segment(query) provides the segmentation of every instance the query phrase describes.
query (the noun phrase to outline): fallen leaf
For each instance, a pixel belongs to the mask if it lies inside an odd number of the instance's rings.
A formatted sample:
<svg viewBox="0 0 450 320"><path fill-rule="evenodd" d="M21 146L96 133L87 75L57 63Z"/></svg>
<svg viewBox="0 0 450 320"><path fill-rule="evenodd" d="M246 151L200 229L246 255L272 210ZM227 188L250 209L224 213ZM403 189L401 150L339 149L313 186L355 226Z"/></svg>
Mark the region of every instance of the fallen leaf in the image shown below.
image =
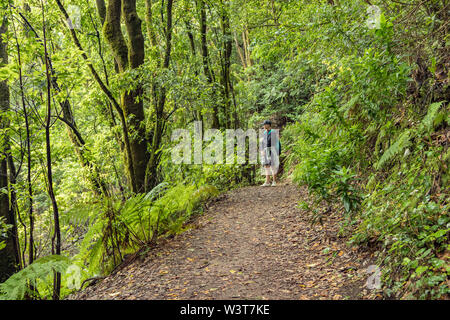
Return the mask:
<svg viewBox="0 0 450 320"><path fill-rule="evenodd" d="M109 294L111 297L114 297L120 294L122 292L117 292Z"/></svg>

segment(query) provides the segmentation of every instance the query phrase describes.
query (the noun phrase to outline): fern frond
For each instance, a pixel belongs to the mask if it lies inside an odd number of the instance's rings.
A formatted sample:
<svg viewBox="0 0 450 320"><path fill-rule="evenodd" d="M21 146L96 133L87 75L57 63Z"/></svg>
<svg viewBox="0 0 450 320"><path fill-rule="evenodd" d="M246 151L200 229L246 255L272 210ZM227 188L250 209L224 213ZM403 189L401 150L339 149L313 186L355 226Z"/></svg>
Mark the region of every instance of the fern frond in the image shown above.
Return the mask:
<svg viewBox="0 0 450 320"><path fill-rule="evenodd" d="M59 255L51 255L38 259L28 266L10 277L4 282L0 284L0 300L19 300L23 299L26 293L31 293L29 290L29 283L35 283L39 280L44 281L54 272L58 272L62 273L71 265L71 261L69 258Z"/></svg>
<svg viewBox="0 0 450 320"><path fill-rule="evenodd" d="M432 130L434 126L435 119L436 119L439 113L439 111L444 101L440 101L442 102L438 102L431 104L428 108L428 110L427 114L423 119L421 123L420 128L422 132L424 131L428 133L430 133Z"/></svg>
<svg viewBox="0 0 450 320"><path fill-rule="evenodd" d="M156 186L149 192L146 194L144 199L147 200L153 201L157 197L161 195L164 191L166 191L169 185L167 182L162 182Z"/></svg>
<svg viewBox="0 0 450 320"><path fill-rule="evenodd" d="M377 162L375 166L377 170L381 168L385 163L389 161L404 150L410 143L410 130L405 130L407 131L402 132L394 144L391 145L383 154L378 162Z"/></svg>
<svg viewBox="0 0 450 320"><path fill-rule="evenodd" d="M379 131L375 145L375 155L379 156L378 155L380 152L380 146L383 140L383 139L386 135L386 130L384 125Z"/></svg>

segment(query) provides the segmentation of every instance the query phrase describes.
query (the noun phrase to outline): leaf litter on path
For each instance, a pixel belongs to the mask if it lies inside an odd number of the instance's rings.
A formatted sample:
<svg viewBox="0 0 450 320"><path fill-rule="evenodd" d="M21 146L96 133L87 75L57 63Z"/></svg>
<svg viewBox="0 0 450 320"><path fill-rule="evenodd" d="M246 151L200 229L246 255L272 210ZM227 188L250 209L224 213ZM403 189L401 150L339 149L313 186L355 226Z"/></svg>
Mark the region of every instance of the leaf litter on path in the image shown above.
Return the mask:
<svg viewBox="0 0 450 320"><path fill-rule="evenodd" d="M188 222L196 226L171 239L162 239L152 251L148 252L144 259L137 260L123 268L120 273L111 275L102 281L68 297L68 299L286 299L359 299L372 297L364 287L367 274L363 271L371 257L346 246L346 239L336 237L341 219L337 211L329 214L322 225L310 225L310 215L298 208L298 202L309 197L305 189L286 183L273 188L262 188L258 186L245 187L233 190L211 203L205 213Z"/></svg>

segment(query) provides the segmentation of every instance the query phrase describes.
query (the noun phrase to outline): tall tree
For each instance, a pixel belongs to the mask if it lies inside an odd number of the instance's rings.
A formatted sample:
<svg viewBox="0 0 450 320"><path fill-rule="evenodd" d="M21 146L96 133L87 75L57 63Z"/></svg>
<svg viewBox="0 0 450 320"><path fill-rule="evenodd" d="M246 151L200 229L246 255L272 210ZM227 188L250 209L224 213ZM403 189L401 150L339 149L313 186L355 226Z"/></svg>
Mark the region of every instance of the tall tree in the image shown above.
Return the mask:
<svg viewBox="0 0 450 320"><path fill-rule="evenodd" d="M0 138L0 217L9 225L13 227L8 230L5 236L0 235L0 241L4 241L6 246L0 252L0 282L4 281L18 269L19 262L18 244L16 240L16 224L13 207L11 208L8 189L9 182L8 179L8 162L9 142L7 130L9 123L7 112L10 106L10 94L9 87L6 80L0 82L0 131L2 131ZM8 63L7 44L3 37L7 30L7 19L5 14L0 29L0 67Z"/></svg>
<svg viewBox="0 0 450 320"><path fill-rule="evenodd" d="M229 128L231 125L231 90L232 88L230 70L231 65L232 43L232 37L230 28L229 5L229 1L221 0L219 9L220 13L222 34L222 41L221 64L221 80L223 99L223 108L225 119L225 126ZM233 117L236 117L235 113ZM235 118L235 123L237 121Z"/></svg>
<svg viewBox="0 0 450 320"><path fill-rule="evenodd" d="M59 210L56 199L53 186L53 181L50 134L51 122L51 103L52 99L51 92L51 73L49 63L49 56L47 46L45 11L42 7L43 27L44 55L47 87L46 111L45 134L47 177L47 181L48 193L51 201L54 219L54 232L52 238L52 254L61 255L61 234L59 216ZM54 276L53 299L57 301L60 297L61 281L61 273L55 272Z"/></svg>
<svg viewBox="0 0 450 320"><path fill-rule="evenodd" d="M136 0L109 0L107 7L103 31L106 40L110 46L112 51L120 73L123 73L131 69L136 69L144 63L144 39L141 26L141 21L136 11ZM121 94L121 106L128 123L128 128L130 135L130 154L126 154L125 161L132 162L133 172L127 172L130 179L133 192L143 192L146 190L145 181L145 177L147 165L150 155L146 145L148 141L145 130L145 119L143 105L143 90L139 83L136 87ZM124 19L127 33L127 42L122 32L121 24L122 14Z"/></svg>
<svg viewBox="0 0 450 320"><path fill-rule="evenodd" d="M209 84L213 85L215 80L214 73L210 66L210 60L207 42L207 20L205 4L205 0L197 0L197 6L199 13L200 27L201 45L201 49L203 69L204 74ZM220 128L219 111L216 103L214 102L212 106L212 128ZM215 93L213 90L213 96Z"/></svg>
<svg viewBox="0 0 450 320"><path fill-rule="evenodd" d="M29 227L28 263L31 264L34 260L35 253L34 242L34 226L33 203L33 189L31 175L32 168L31 163L31 136L30 121L29 110L27 109L24 89L24 85L22 67L21 50L15 25L14 20L11 23L13 28L14 34L17 53L18 72L19 80L20 92L23 115L25 121L26 139L27 168L28 209ZM14 163L11 156L10 167L12 168L14 167ZM27 245L25 240L25 245L23 250L25 251ZM26 230L25 233L25 239L26 237Z"/></svg>
<svg viewBox="0 0 450 320"><path fill-rule="evenodd" d="M166 121L167 119L164 113L164 109L166 101L167 89L165 85L158 85L153 82L152 87L154 92L155 102L154 100L155 108L155 122L152 131L152 146L151 144L152 151L150 159L147 165L146 174L146 185L150 188L154 187L157 183L158 179L157 174L157 168L159 164L161 156L161 152L160 148L162 141L163 134L166 128ZM162 66L158 64L163 70L169 68L172 48L173 16L173 0L168 0L166 4L166 21L164 31L165 29L165 46L164 53L162 57Z"/></svg>

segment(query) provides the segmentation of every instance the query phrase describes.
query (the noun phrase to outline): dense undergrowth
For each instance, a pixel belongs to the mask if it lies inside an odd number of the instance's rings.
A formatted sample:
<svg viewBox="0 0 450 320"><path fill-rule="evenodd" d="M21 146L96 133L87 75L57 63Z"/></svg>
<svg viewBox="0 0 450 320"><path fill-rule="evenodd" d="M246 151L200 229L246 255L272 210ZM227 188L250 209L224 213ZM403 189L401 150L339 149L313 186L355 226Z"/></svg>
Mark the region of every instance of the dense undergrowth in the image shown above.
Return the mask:
<svg viewBox="0 0 450 320"><path fill-rule="evenodd" d="M151 246L156 241L157 237L174 235L183 231L184 225L194 213L201 212L203 203L212 197L218 195L218 189L211 185L204 184L199 186L179 184L170 188L163 183L146 194L140 194L129 198L125 202L106 200L108 203L91 207L90 213L84 221L77 221L77 226L80 222L86 226L86 231L81 242L77 246L77 254L71 257L59 256L48 256L37 260L32 264L15 274L0 286L3 293L1 299L23 299L25 295L31 296L39 293L38 299L45 299L52 294L53 271L63 272L62 297L79 288L82 282L87 279L107 274L113 270L122 261L123 257ZM29 282L34 283L37 290L30 290ZM107 214L114 214L113 220L107 218Z"/></svg>
<svg viewBox="0 0 450 320"><path fill-rule="evenodd" d="M449 293L447 278L450 271L448 261L448 235L450 224L448 194L448 171L446 167L449 155L448 149L439 144L439 134L434 134L435 140L430 139L430 134L421 135L422 120L414 127L400 127L384 138L390 142L371 163L364 165L359 162L360 158L352 152L348 134L342 132L314 138L307 132L311 129L310 125L297 124L289 128L285 135L292 134L298 141L292 142L300 148L293 152L301 161L295 165L293 172L293 180L300 184L306 184L316 200L317 207L306 206L313 214L313 219L320 219L322 214L318 205L323 200L332 203L339 201L342 205L344 214L351 233L351 244L379 244L378 263L382 266L386 297L402 297L435 298L444 296ZM376 146L365 144L370 153ZM436 107L443 104L430 105L430 112ZM376 139L384 135L384 131L380 130ZM317 124L322 128L327 126L324 122ZM370 137L362 140L363 145Z"/></svg>
<svg viewBox="0 0 450 320"><path fill-rule="evenodd" d="M316 201L313 206L302 203L303 207L311 212L314 222L325 217L328 211L319 209L318 204L324 201L330 205L337 202L341 204L350 243L360 245L369 245L376 248L377 262L382 270L383 291L386 298L443 298L449 294L449 233L450 229L449 204L449 132L448 82L440 82L434 75L436 61L445 62L442 51L435 51L426 65L430 72L423 86L418 88L414 76L420 66L409 63L406 58L410 52L398 44L406 41L402 36L401 25L384 13L381 17L380 28L371 30L366 28L363 37L354 41L372 38L371 43L355 53L341 52L323 58L322 63L327 70L320 76L320 83L315 86L309 102L303 105L303 113L284 130L283 137L290 150L287 160L294 181L299 184L305 184ZM328 29L323 29L317 32L322 35ZM353 25L363 23L354 20ZM347 8L351 11L351 3Z"/></svg>

